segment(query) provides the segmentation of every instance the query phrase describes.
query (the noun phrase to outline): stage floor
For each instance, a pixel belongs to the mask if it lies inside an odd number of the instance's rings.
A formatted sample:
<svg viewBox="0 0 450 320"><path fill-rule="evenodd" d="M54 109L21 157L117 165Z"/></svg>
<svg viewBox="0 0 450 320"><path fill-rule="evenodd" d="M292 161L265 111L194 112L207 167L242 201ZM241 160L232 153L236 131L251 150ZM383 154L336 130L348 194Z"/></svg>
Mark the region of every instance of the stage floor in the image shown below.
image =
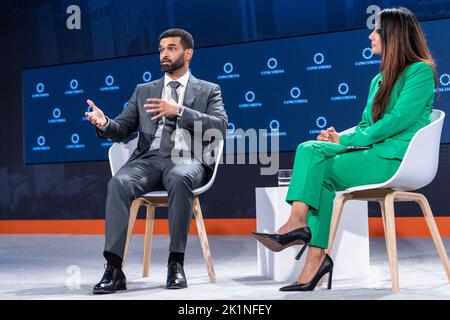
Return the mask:
<svg viewBox="0 0 450 320"><path fill-rule="evenodd" d="M371 238L370 243L370 255L371 269L369 281L342 280L333 282L333 290L317 289L313 292L293 293L279 292L279 288L287 283L274 282L257 274L256 240L243 236L210 236L209 239L216 271L217 283L210 285L197 236L190 236L186 252L185 269L189 287L182 290L169 290L165 289L168 236L154 236L150 274L149 278L141 278L142 263L143 236L134 236L125 270L129 290L111 295L92 295L92 286L99 281L104 271L104 260L102 256L103 236L40 235L24 236L2 236L0 238L0 299L144 299L183 300L188 299L215 300L219 299L228 300L326 299L446 299L450 299L450 287L432 240L427 238L398 238L399 274L401 291L397 295L391 292L390 276L384 238ZM444 238L444 244L450 256L450 238Z"/></svg>

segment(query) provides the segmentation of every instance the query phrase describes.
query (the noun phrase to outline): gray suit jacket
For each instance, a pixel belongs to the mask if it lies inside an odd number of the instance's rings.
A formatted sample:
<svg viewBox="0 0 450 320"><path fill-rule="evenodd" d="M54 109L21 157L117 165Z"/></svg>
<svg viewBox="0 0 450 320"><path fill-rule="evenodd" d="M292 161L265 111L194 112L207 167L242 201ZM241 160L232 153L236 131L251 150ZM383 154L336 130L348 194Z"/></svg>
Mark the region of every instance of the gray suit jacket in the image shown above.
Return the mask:
<svg viewBox="0 0 450 320"><path fill-rule="evenodd" d="M153 140L158 125L158 121L150 119L157 113L147 113L144 106L147 102L146 99L151 98L161 98L164 82L164 78L150 82L137 85L128 103L128 106L114 119L108 119L109 123L105 130L101 131L97 128L97 136L111 139L117 142L127 140L134 132L139 131L139 138L137 148L130 157L129 161L136 159L148 150ZM190 74L186 89L183 104L185 107L182 115L178 122L178 126L191 132L191 150L195 146L202 146L202 152L211 141L203 141L202 135L198 136L194 135L194 121L201 122L203 132L209 129L216 129L222 131L222 137L225 137L228 119L221 96L221 90L219 85L198 79ZM202 160L203 164L208 168L212 170L214 164L206 163ZM194 138L200 138L202 141L195 141Z"/></svg>

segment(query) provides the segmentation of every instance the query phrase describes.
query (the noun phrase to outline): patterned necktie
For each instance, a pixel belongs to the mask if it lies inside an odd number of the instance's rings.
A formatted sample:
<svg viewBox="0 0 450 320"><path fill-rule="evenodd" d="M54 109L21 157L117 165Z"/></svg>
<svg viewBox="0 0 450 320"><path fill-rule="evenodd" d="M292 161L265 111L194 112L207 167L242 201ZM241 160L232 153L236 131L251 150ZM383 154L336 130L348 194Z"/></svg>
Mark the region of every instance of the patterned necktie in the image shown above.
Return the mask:
<svg viewBox="0 0 450 320"><path fill-rule="evenodd" d="M171 135L176 128L176 124L177 116L171 117L165 117L164 122L163 130L162 130L160 146L159 150L160 154L166 157L170 155L173 148L174 144L171 139ZM172 81L168 83L171 88L171 97L177 104L179 96L177 90L177 89L181 84L177 81Z"/></svg>

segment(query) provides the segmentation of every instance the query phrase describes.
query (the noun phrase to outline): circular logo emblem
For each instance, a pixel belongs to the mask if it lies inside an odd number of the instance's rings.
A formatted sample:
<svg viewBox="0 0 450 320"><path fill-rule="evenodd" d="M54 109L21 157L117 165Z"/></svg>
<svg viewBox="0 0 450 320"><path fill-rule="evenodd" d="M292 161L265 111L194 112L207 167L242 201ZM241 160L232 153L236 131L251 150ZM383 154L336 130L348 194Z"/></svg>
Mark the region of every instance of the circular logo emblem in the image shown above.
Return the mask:
<svg viewBox="0 0 450 320"><path fill-rule="evenodd" d="M344 95L348 93L349 89L349 87L347 83L340 83L338 87L338 90L341 95Z"/></svg>
<svg viewBox="0 0 450 320"><path fill-rule="evenodd" d="M293 87L290 91L290 94L293 99L295 99L299 98L301 94L301 90L297 87Z"/></svg>
<svg viewBox="0 0 450 320"><path fill-rule="evenodd" d="M145 71L142 76L143 81L145 82L149 82L151 80L152 76L150 72L149 71Z"/></svg>
<svg viewBox="0 0 450 320"><path fill-rule="evenodd" d="M108 75L105 79L105 81L106 85L110 86L114 83L114 79L112 75Z"/></svg>
<svg viewBox="0 0 450 320"><path fill-rule="evenodd" d="M52 114L55 119L59 118L61 115L61 110L58 108L54 108Z"/></svg>
<svg viewBox="0 0 450 320"><path fill-rule="evenodd" d="M362 55L364 59L368 60L372 58L373 54L372 49L368 47L366 48L362 51Z"/></svg>
<svg viewBox="0 0 450 320"><path fill-rule="evenodd" d="M252 91L248 91L245 95L245 97L246 101L250 103L254 101L255 99L255 93Z"/></svg>
<svg viewBox="0 0 450 320"><path fill-rule="evenodd" d="M318 127L322 129L323 128L327 125L327 121L325 117L321 116L316 119L316 123L317 127Z"/></svg>
<svg viewBox="0 0 450 320"><path fill-rule="evenodd" d="M234 134L235 130L235 125L232 123L228 123L228 130L227 130L229 134Z"/></svg>
<svg viewBox="0 0 450 320"><path fill-rule="evenodd" d="M43 92L45 88L43 83L38 83L36 86L36 90L38 93L42 93Z"/></svg>
<svg viewBox="0 0 450 320"><path fill-rule="evenodd" d="M39 136L37 139L37 143L39 146L43 146L44 145L46 141L44 136Z"/></svg>
<svg viewBox="0 0 450 320"><path fill-rule="evenodd" d="M277 63L278 63L276 59L272 57L273 58L269 58L267 62L267 67L270 69L275 69L277 67Z"/></svg>
<svg viewBox="0 0 450 320"><path fill-rule="evenodd" d="M325 58L323 54L321 53L316 53L313 58L315 63L318 65L322 64L323 63Z"/></svg>
<svg viewBox="0 0 450 320"><path fill-rule="evenodd" d="M269 126L272 132L273 131L278 131L280 126L280 125L279 121L275 120L272 120L269 125Z"/></svg>
<svg viewBox="0 0 450 320"><path fill-rule="evenodd" d="M73 144L77 144L78 143L80 139L78 134L74 133L71 137L71 140Z"/></svg>
<svg viewBox="0 0 450 320"><path fill-rule="evenodd" d="M73 90L77 89L78 85L78 81L76 79L72 79L70 82L70 88Z"/></svg>
<svg viewBox="0 0 450 320"><path fill-rule="evenodd" d="M224 64L223 69L226 74L230 74L233 70L233 65L230 63L228 62Z"/></svg>
<svg viewBox="0 0 450 320"><path fill-rule="evenodd" d="M439 79L442 86L448 86L450 83L450 75L446 73L445 73L441 75Z"/></svg>

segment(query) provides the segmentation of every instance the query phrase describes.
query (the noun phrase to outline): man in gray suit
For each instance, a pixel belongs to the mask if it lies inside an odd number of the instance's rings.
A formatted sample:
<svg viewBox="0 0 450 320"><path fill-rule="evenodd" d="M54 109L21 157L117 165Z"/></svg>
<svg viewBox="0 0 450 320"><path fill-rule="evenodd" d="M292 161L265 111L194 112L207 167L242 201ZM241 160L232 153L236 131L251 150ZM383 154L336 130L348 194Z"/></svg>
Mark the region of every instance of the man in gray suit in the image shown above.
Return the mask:
<svg viewBox="0 0 450 320"><path fill-rule="evenodd" d="M204 160L203 153L210 142L202 136L206 130L215 129L224 137L227 126L227 117L222 100L220 87L216 84L197 79L189 73L189 65L193 55L194 45L192 35L181 29L170 29L160 34L160 67L165 74L163 78L147 83L137 85L125 109L114 119L108 118L91 100L87 100L93 111L85 113L90 122L96 126L97 135L117 141L123 141L137 130L139 134L138 146L128 161L108 182L105 222L106 226L104 255L107 261L106 270L100 282L94 286L93 294L112 293L118 290L126 290L126 278L121 269L127 231L130 205L133 200L148 192L165 188L169 197L168 215L170 235L170 242L166 288L186 288L187 284L183 266L186 243L193 212L193 190L206 182L212 172L214 164ZM182 161L173 161L181 157Z"/></svg>

